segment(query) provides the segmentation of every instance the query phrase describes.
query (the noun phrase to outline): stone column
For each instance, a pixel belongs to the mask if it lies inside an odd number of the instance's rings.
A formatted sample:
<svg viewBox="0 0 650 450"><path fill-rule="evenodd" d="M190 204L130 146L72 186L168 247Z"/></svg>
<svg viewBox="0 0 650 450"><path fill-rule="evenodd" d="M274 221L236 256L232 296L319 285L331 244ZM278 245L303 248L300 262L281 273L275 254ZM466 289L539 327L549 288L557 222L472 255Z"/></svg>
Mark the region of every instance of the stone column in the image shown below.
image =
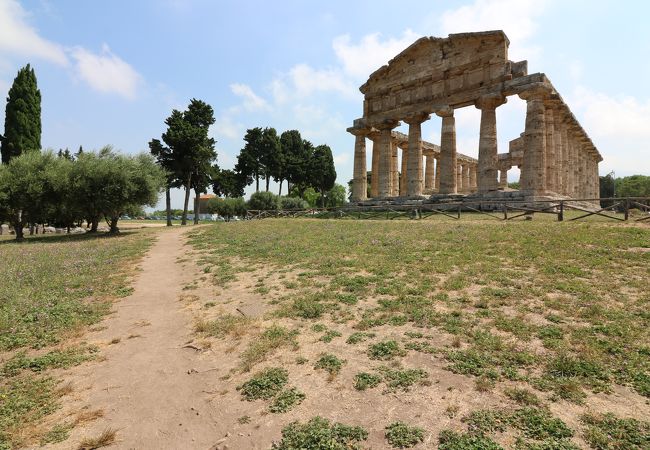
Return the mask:
<svg viewBox="0 0 650 450"><path fill-rule="evenodd" d="M572 169L573 173L572 186L572 197L577 198L580 196L580 150L575 131L572 134Z"/></svg>
<svg viewBox="0 0 650 450"><path fill-rule="evenodd" d="M441 160L439 156L438 157L434 157L436 162L435 163L435 171L434 186L434 190L438 193L440 188L441 170L440 162Z"/></svg>
<svg viewBox="0 0 650 450"><path fill-rule="evenodd" d="M546 165L545 161L546 149L545 112L544 100L547 95L547 91L542 88L529 90L519 95L520 97L527 101L527 111L525 124L524 141L523 160L521 172L521 189L530 195L542 195L546 193Z"/></svg>
<svg viewBox="0 0 650 450"><path fill-rule="evenodd" d="M561 194L567 196L569 195L569 177L570 159L569 154L570 150L568 140L568 135L567 124L566 122L562 124L560 137L561 135L562 159L561 184Z"/></svg>
<svg viewBox="0 0 650 450"><path fill-rule="evenodd" d="M471 191L470 178L470 164L468 163L464 163L462 167L463 183L463 192L468 193Z"/></svg>
<svg viewBox="0 0 650 450"><path fill-rule="evenodd" d="M407 189L408 183L407 178L407 164L409 160L409 154L408 149L402 149L401 170L399 188L399 196L407 196Z"/></svg>
<svg viewBox="0 0 650 450"><path fill-rule="evenodd" d="M485 96L477 100L475 106L481 110L481 114L478 163L478 192L484 193L497 190L498 186L497 178L498 166L498 158L496 116L495 109L507 101L505 97L499 96Z"/></svg>
<svg viewBox="0 0 650 450"><path fill-rule="evenodd" d="M391 196L393 191L392 160L392 140L391 133L393 128L397 126L398 122L396 121L389 121L379 125L379 145L380 153L378 167L378 198L387 198Z"/></svg>
<svg viewBox="0 0 650 450"><path fill-rule="evenodd" d="M408 184L407 195L410 197L417 197L422 196L423 174L422 160L423 156L422 151L421 123L431 117L427 114L416 114L403 120L409 124L408 147L408 152L409 156L408 163Z"/></svg>
<svg viewBox="0 0 650 450"><path fill-rule="evenodd" d="M355 142L354 165L353 174L352 197L352 201L361 201L367 199L367 179L366 156L366 140L367 130L361 130L349 129L350 132L355 135Z"/></svg>
<svg viewBox="0 0 650 450"><path fill-rule="evenodd" d="M477 192L477 164L472 164L470 167L469 180L470 188L470 192Z"/></svg>
<svg viewBox="0 0 650 450"><path fill-rule="evenodd" d="M379 184L379 172L380 150L379 139L377 135L369 135L372 142L372 152L371 175L371 185L370 194L372 198L377 198L379 190L378 188Z"/></svg>
<svg viewBox="0 0 650 450"><path fill-rule="evenodd" d="M504 167L500 169L499 188L500 189L502 190L507 188L508 181L507 180L507 173L508 169Z"/></svg>
<svg viewBox="0 0 650 450"><path fill-rule="evenodd" d="M453 108L448 107L435 113L442 118L440 164L440 173L439 192L445 194L453 194L457 193L457 175L456 173L457 167L455 119L453 115Z"/></svg>
<svg viewBox="0 0 650 450"><path fill-rule="evenodd" d="M398 153L398 148L396 143L391 137L391 173L392 183L391 196L394 197L399 196L399 186Z"/></svg>
<svg viewBox="0 0 650 450"><path fill-rule="evenodd" d="M434 156L431 154L426 156L425 175L425 190L431 192L434 188L434 175L435 171L434 160L435 162Z"/></svg>
<svg viewBox="0 0 650 450"><path fill-rule="evenodd" d="M557 188L555 183L556 159L555 133L554 122L554 113L551 103L546 104L545 119L546 141L545 165L546 179L546 190L552 192L557 192Z"/></svg>
<svg viewBox="0 0 650 450"><path fill-rule="evenodd" d="M464 192L464 188L463 181L464 183L463 170L463 165L459 162L457 165L456 175L457 183L457 191L458 193L462 193Z"/></svg>
<svg viewBox="0 0 650 450"><path fill-rule="evenodd" d="M553 181L555 188L554 192L562 195L563 156L562 135L561 128L562 130L562 112L559 110L554 110L554 137L553 139L555 147L555 157Z"/></svg>

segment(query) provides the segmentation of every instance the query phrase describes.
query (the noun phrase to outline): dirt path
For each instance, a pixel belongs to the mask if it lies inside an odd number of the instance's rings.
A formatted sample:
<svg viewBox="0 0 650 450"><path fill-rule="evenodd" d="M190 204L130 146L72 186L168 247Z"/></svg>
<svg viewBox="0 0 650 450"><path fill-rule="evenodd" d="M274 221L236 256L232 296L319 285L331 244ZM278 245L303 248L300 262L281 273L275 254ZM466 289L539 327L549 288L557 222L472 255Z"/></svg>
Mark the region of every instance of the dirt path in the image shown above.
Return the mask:
<svg viewBox="0 0 650 450"><path fill-rule="evenodd" d="M210 369L193 348L184 346L191 338L191 315L178 299L184 285L193 279L193 270L185 270L176 260L185 253L183 233L188 229L177 228L159 233L158 239L141 263L141 271L135 280L133 294L121 300L115 307L116 312L101 324L106 328L88 335L89 342L115 342L102 349L105 361L82 366L67 377L72 383L75 392L65 401L64 410L71 412L103 410L104 416L99 419L74 428L69 439L53 448L74 449L84 437L95 437L108 428L117 430L117 441L111 448L137 449L152 448L210 448L219 438L206 391L216 378Z"/></svg>

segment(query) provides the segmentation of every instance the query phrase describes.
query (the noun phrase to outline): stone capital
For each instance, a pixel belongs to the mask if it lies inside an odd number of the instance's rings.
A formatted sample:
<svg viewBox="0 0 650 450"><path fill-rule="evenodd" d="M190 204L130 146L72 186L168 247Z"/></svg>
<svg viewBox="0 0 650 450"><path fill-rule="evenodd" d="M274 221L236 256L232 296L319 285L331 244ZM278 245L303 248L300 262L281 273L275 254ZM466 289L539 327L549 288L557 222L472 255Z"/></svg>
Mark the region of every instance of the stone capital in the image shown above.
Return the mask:
<svg viewBox="0 0 650 450"><path fill-rule="evenodd" d="M454 112L453 108L448 106L448 107L443 108L435 111L435 114L439 116L440 117L453 117Z"/></svg>
<svg viewBox="0 0 650 450"><path fill-rule="evenodd" d="M370 135L373 131L373 129L371 128L363 128L349 127L351 128L347 128L347 131L355 136L361 136L366 137Z"/></svg>
<svg viewBox="0 0 650 450"><path fill-rule="evenodd" d="M430 114L426 113L415 113L417 114L412 114L405 117L402 120L406 123L410 125L413 124L418 124L430 119Z"/></svg>
<svg viewBox="0 0 650 450"><path fill-rule="evenodd" d="M495 109L499 106L507 102L507 97L500 95L487 95L478 98L475 102L475 107L481 110L486 109L490 110L491 109Z"/></svg>
<svg viewBox="0 0 650 450"><path fill-rule="evenodd" d="M519 92L519 97L524 100L528 101L529 100L537 100L542 101L547 100L550 96L550 92L548 87L544 86L536 86L520 93Z"/></svg>
<svg viewBox="0 0 650 450"><path fill-rule="evenodd" d="M387 130L391 130L399 126L400 122L396 120L385 120L380 123L375 124L374 127L381 131Z"/></svg>

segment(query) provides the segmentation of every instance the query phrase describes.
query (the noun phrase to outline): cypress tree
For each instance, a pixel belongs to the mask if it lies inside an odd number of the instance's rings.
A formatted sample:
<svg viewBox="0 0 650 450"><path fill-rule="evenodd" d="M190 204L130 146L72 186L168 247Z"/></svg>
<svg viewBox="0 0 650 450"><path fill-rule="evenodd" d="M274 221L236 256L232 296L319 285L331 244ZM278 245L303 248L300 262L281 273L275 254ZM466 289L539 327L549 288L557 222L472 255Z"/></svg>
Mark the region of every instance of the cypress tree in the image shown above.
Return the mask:
<svg viewBox="0 0 650 450"><path fill-rule="evenodd" d="M41 150L41 94L38 89L36 77L33 68L28 64L24 68L20 69L8 93L6 109L4 134L1 147L2 163L8 163L10 159L26 151Z"/></svg>

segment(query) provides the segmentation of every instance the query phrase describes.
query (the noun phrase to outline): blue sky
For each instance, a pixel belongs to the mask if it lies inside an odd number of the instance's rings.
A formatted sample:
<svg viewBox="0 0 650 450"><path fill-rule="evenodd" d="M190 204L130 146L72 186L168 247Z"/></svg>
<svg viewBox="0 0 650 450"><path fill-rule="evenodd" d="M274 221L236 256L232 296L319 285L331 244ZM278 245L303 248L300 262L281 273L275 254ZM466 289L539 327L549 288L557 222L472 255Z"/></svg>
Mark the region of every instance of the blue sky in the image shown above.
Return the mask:
<svg viewBox="0 0 650 450"><path fill-rule="evenodd" d="M362 96L357 89L370 74L420 36L445 36L451 33L503 28L511 42L509 54L511 61L528 60L529 73L545 72L585 128L605 159L600 166L601 175L614 170L618 176L650 172L650 29L647 25L650 3L645 1L527 0L415 1L278 1L140 0L136 1L0 0L0 95L3 99L18 69L29 62L35 67L43 99L43 147L96 149L107 144L128 153L146 150L148 141L164 132L164 120L173 108L184 109L193 96L213 105L217 122L210 131L217 141L220 166L232 168L246 129L257 126L274 126L279 132L295 128L315 144L328 144L334 152L339 182L345 184L351 178L354 140L345 130L362 112ZM508 142L524 130L525 102L513 96L497 110L499 151L507 152ZM477 155L480 114L474 107L456 110L459 152ZM424 138L439 144L440 118L434 117L423 125ZM182 195L174 193L174 204L179 207ZM516 170L511 171L510 180L519 177Z"/></svg>

